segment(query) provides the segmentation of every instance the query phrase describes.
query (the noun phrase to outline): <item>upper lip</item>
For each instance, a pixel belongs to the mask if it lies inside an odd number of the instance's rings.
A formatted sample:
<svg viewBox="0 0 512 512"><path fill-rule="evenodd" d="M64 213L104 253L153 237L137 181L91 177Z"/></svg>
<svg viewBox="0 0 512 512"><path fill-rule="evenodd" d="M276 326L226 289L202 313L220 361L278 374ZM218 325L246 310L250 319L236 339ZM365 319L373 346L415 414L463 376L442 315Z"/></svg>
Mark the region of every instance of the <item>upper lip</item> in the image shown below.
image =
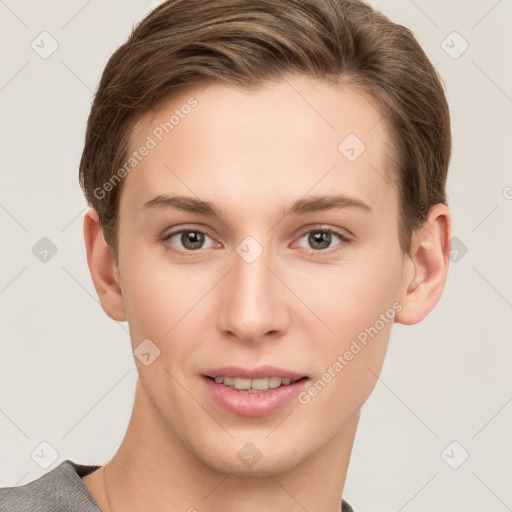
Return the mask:
<svg viewBox="0 0 512 512"><path fill-rule="evenodd" d="M297 380L307 376L292 371L277 367L268 365L255 368L247 368L235 366L228 366L207 370L204 374L205 376L213 378L222 376L225 377L253 379L257 379L271 377L275 377L288 378L292 380Z"/></svg>

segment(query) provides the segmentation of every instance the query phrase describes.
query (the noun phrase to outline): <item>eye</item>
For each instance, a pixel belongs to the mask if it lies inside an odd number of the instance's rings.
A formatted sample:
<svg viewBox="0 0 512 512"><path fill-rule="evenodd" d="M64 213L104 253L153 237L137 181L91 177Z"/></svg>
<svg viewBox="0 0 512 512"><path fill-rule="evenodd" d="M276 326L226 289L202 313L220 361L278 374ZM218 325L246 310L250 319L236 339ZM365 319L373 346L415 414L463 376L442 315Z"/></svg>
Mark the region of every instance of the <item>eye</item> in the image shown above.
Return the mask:
<svg viewBox="0 0 512 512"><path fill-rule="evenodd" d="M184 254L211 247L214 245L204 246L206 237L212 242L214 241L203 231L196 229L181 229L183 230L173 232L165 236L161 241L168 243L168 248L172 251L180 254ZM172 247L178 244L181 244L181 248L175 249L177 248Z"/></svg>
<svg viewBox="0 0 512 512"><path fill-rule="evenodd" d="M186 256L194 256L193 252L198 252L202 249L211 248L215 246L219 246L207 233L199 229L191 228L175 231L162 238L162 242L164 242L167 249L175 253ZM347 244L351 243L351 239L340 232L331 228L318 227L303 234L298 241L301 246L300 241L304 240L312 249L308 250L309 254L317 255L323 253L331 254L340 250ZM339 240L338 244L333 245L337 238ZM336 249L336 245L342 246Z"/></svg>
<svg viewBox="0 0 512 512"><path fill-rule="evenodd" d="M299 242L304 239L313 249L308 252L311 254L317 254L322 252L331 253L342 249L344 245L351 242L351 240L339 231L329 228L322 228L320 227L306 232L299 240ZM332 243L337 239L341 241L338 245L343 246L338 249L332 250Z"/></svg>

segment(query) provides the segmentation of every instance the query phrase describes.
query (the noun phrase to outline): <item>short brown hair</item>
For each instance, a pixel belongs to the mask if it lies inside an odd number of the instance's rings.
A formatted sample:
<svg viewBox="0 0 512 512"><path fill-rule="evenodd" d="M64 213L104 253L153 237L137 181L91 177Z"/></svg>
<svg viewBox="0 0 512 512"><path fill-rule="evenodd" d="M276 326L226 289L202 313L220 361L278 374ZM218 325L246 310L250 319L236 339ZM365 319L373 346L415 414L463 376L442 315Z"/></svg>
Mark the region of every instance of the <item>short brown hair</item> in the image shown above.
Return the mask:
<svg viewBox="0 0 512 512"><path fill-rule="evenodd" d="M424 224L429 207L437 203L446 203L445 186L451 150L451 139L449 109L439 76L410 30L395 23L360 0L168 0L155 9L135 27L127 41L110 58L103 73L90 113L80 167L80 182L88 202L98 213L105 238L116 261L118 257L118 225L119 199L123 184L101 188L127 160L132 128L141 117L180 90L218 80L244 87L252 87L291 73L348 84L370 94L379 102L391 132L396 158L395 180L398 192L400 213L398 223L401 251L410 255L412 233Z"/></svg>

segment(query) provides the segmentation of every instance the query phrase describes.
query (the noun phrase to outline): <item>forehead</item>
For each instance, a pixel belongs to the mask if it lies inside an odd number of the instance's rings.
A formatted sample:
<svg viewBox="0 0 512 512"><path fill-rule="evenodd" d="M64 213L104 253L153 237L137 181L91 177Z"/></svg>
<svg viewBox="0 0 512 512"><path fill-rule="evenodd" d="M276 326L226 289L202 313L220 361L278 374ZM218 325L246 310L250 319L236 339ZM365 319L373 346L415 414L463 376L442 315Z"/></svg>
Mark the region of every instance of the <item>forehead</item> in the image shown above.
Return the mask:
<svg viewBox="0 0 512 512"><path fill-rule="evenodd" d="M343 186L351 193L374 203L384 201L392 187L393 153L387 122L373 97L345 85L336 85L300 76L290 76L256 88L244 89L220 82L181 91L152 111L143 116L133 129L131 139L131 151L136 151L150 140L152 148L128 176L128 196L135 200L135 192L140 202L163 192L162 188L176 189L203 197L212 193L233 204L237 201L230 192L236 192L241 207L248 197L257 200L284 198L287 192L296 199L309 191L325 193L335 187Z"/></svg>

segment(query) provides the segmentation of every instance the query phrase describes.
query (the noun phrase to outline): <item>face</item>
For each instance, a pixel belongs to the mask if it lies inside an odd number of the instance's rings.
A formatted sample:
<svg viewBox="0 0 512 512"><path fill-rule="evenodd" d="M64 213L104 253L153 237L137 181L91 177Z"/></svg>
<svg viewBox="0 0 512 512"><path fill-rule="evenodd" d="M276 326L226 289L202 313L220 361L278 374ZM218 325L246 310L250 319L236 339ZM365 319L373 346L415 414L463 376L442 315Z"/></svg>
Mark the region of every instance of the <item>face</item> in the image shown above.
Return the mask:
<svg viewBox="0 0 512 512"><path fill-rule="evenodd" d="M146 339L147 365L135 358L143 390L141 395L159 426L207 466L242 474L284 471L332 444L355 416L372 391L382 366L395 313L400 309L399 298L404 286L402 275L404 259L399 247L397 191L392 184L392 149L388 129L373 99L361 92L301 77L292 77L249 91L218 83L186 91L140 121L132 134L132 150L151 147L125 179L120 205L119 244L119 278L134 351ZM242 377L233 384L267 387L284 382L264 377L289 377L290 384L263 392L241 391L213 381L214 377ZM242 461L243 455L257 455L263 455L254 468Z"/></svg>

